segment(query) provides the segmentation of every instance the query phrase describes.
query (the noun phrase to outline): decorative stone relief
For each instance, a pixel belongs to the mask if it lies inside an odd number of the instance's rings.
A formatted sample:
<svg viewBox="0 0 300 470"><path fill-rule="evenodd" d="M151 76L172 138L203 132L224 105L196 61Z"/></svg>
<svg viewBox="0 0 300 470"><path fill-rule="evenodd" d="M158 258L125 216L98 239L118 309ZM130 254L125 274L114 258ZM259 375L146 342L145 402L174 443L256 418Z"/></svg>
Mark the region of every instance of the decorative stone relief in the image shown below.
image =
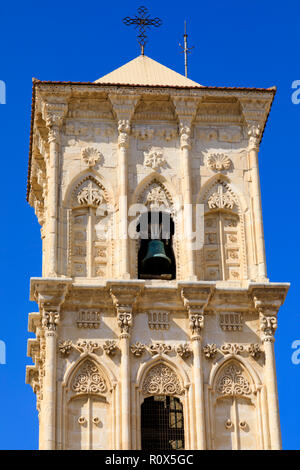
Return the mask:
<svg viewBox="0 0 300 470"><path fill-rule="evenodd" d="M105 352L108 356L114 356L116 353L118 349L116 341L112 340L108 340L104 342L103 348Z"/></svg>
<svg viewBox="0 0 300 470"><path fill-rule="evenodd" d="M94 351L100 348L100 347L99 343L91 341L87 341L85 340L83 341L78 341L74 347L76 350L82 354L85 353L94 353Z"/></svg>
<svg viewBox="0 0 300 470"><path fill-rule="evenodd" d="M204 347L203 348L203 352L204 354L207 359L213 359L216 355L218 351L216 344L208 344Z"/></svg>
<svg viewBox="0 0 300 470"><path fill-rule="evenodd" d="M143 354L146 348L146 346L140 342L136 342L138 343L132 344L130 348L133 355L137 357L141 357Z"/></svg>
<svg viewBox="0 0 300 470"><path fill-rule="evenodd" d="M175 372L171 368L164 364L158 364L150 369L143 383L142 388L143 395L181 395L184 391L179 378Z"/></svg>
<svg viewBox="0 0 300 470"><path fill-rule="evenodd" d="M242 331L243 329L244 320L243 315L242 313L237 313L233 312L235 313L220 313L219 322L220 326L223 331Z"/></svg>
<svg viewBox="0 0 300 470"><path fill-rule="evenodd" d="M167 141L167 142L172 140L176 138L178 134L177 130L175 129L167 128L165 129L160 129L157 131L157 135Z"/></svg>
<svg viewBox="0 0 300 470"><path fill-rule="evenodd" d="M102 394L107 392L107 385L105 380L102 376L97 366L91 361L87 360L80 368L74 379L72 383L71 388L75 393L82 394L86 394L95 393Z"/></svg>
<svg viewBox="0 0 300 470"><path fill-rule="evenodd" d="M251 389L250 385L248 381L245 377L241 368L234 364L231 364L226 367L221 376L219 380L216 388L218 393L222 395L233 396L243 396L251 394Z"/></svg>
<svg viewBox="0 0 300 470"><path fill-rule="evenodd" d="M151 148L146 152L144 152L144 166L152 168L155 171L162 167L166 164L166 161L161 150L158 150Z"/></svg>
<svg viewBox="0 0 300 470"><path fill-rule="evenodd" d="M232 196L228 191L224 193L224 188L221 184L218 188L217 192L213 193L209 198L207 202L210 209L223 209L221 208L233 209L235 204L235 202Z"/></svg>
<svg viewBox="0 0 300 470"><path fill-rule="evenodd" d="M73 348L73 344L72 341L67 340L65 341L60 341L59 344L58 348L61 355L61 356L66 357L68 357L71 352Z"/></svg>
<svg viewBox="0 0 300 470"><path fill-rule="evenodd" d="M169 319L169 313L165 311L152 311L148 312L148 324L150 329L155 330L168 330L170 326Z"/></svg>
<svg viewBox="0 0 300 470"><path fill-rule="evenodd" d="M207 167L215 171L220 171L229 169L232 163L230 158L227 155L223 154L209 154L206 159L206 163Z"/></svg>
<svg viewBox="0 0 300 470"><path fill-rule="evenodd" d="M254 359L258 359L260 356L262 352L260 345L256 343L257 344L251 344L247 347L247 351L251 357L252 356Z"/></svg>
<svg viewBox="0 0 300 470"><path fill-rule="evenodd" d="M172 347L163 343L154 343L156 344L151 344L149 347L149 349L152 355L160 354L167 354L172 351Z"/></svg>
<svg viewBox="0 0 300 470"><path fill-rule="evenodd" d="M179 344L181 345L177 346L176 351L179 356L183 358L187 358L191 356L192 352L188 344L186 343L184 344Z"/></svg>
<svg viewBox="0 0 300 470"><path fill-rule="evenodd" d="M120 311L118 314L117 318L117 322L122 334L123 333L127 333L128 335L131 325L132 327L132 313L128 311Z"/></svg>
<svg viewBox="0 0 300 470"><path fill-rule="evenodd" d="M133 131L133 136L138 139L141 140L152 139L154 135L154 129L147 127L138 127L140 128L135 128Z"/></svg>
<svg viewBox="0 0 300 470"><path fill-rule="evenodd" d="M95 166L95 165L102 157L102 155L96 148L92 147L85 147L81 152L83 162L88 166L91 167Z"/></svg>
<svg viewBox="0 0 300 470"><path fill-rule="evenodd" d="M244 346L239 344L233 343L235 344L227 343L223 345L220 347L221 351L224 355L228 354L232 354L237 355L244 351Z"/></svg>
<svg viewBox="0 0 300 470"><path fill-rule="evenodd" d="M58 312L57 311L51 312L53 311L49 312L45 311L43 314L42 319L42 326L48 330L49 331L56 331L58 325L60 320L60 316Z"/></svg>
<svg viewBox="0 0 300 470"><path fill-rule="evenodd" d="M83 328L98 329L100 325L100 314L98 311L92 310L79 310L78 315L77 321L76 323L78 328Z"/></svg>
<svg viewBox="0 0 300 470"><path fill-rule="evenodd" d="M80 205L95 206L99 206L105 199L103 192L92 181L89 181L77 194L77 200Z"/></svg>

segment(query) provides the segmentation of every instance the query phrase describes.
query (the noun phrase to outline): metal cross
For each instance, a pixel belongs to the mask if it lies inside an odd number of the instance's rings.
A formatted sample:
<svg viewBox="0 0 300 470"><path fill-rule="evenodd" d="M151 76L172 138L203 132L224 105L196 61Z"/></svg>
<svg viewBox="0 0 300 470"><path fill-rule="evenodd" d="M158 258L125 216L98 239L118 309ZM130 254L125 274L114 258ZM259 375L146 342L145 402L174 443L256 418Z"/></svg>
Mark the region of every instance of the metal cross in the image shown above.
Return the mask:
<svg viewBox="0 0 300 470"><path fill-rule="evenodd" d="M139 29L138 42L141 48L141 54L144 55L144 49L147 42L147 38L146 31L151 26L158 27L162 25L162 19L158 18L151 19L150 20L147 7L142 6L137 10L139 15L138 17L136 14L134 18L127 17L122 20L125 25L135 25L135 27Z"/></svg>

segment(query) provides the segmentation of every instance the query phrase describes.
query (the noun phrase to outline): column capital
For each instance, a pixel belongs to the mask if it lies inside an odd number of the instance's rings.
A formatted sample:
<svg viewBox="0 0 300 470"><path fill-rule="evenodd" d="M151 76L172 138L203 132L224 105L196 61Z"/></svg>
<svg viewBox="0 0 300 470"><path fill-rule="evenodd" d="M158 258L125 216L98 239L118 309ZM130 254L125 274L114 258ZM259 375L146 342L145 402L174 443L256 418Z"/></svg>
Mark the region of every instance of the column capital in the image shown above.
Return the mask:
<svg viewBox="0 0 300 470"><path fill-rule="evenodd" d="M124 119L118 121L118 147L121 148L128 148L129 146L129 137L131 128L130 125L130 120L126 119Z"/></svg>
<svg viewBox="0 0 300 470"><path fill-rule="evenodd" d="M184 305L187 311L189 320L189 325L192 335L192 339L198 339L195 337L200 336L201 331L204 327L204 321L205 309L209 302L212 295L212 286L201 286L192 285L188 286L181 286L181 296Z"/></svg>
<svg viewBox="0 0 300 470"><path fill-rule="evenodd" d="M60 320L60 314L58 310L43 310L42 317L42 326L47 336L53 336L55 333L59 324Z"/></svg>
<svg viewBox="0 0 300 470"><path fill-rule="evenodd" d="M48 131L48 142L50 143L54 141L59 142L60 129L63 123L63 121L68 111L68 107L67 103L63 102L47 102L47 101L43 103L42 110L42 115L44 120L45 120Z"/></svg>
<svg viewBox="0 0 300 470"><path fill-rule="evenodd" d="M191 147L191 141L190 139L192 124L196 114L199 103L199 98L195 98L179 96L172 97L176 112L179 121L179 125L180 145L181 149L185 148L190 149Z"/></svg>
<svg viewBox="0 0 300 470"><path fill-rule="evenodd" d="M261 138L261 133L262 133L260 124L256 123L257 124L252 124L248 126L247 135L248 133L249 140L248 145L248 149L249 151L254 150L258 152Z"/></svg>
<svg viewBox="0 0 300 470"><path fill-rule="evenodd" d="M114 306L117 314L117 321L120 332L120 337L129 337L131 328L133 323L133 310L136 303L140 294L142 289L142 285L130 283L119 284L112 284L108 283L109 291Z"/></svg>

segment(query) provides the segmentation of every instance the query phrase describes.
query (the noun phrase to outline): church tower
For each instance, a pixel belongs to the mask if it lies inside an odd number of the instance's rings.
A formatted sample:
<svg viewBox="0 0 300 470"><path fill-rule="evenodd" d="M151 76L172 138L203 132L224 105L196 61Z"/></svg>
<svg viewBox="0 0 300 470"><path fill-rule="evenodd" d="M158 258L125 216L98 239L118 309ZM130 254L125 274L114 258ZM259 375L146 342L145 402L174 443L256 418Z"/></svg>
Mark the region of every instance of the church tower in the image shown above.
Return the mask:
<svg viewBox="0 0 300 470"><path fill-rule="evenodd" d="M41 227L43 247L43 276L31 279L30 298L38 303L38 312L29 314L29 329L37 338L28 340L28 354L35 364L27 367L26 379L36 393L39 418L39 449L280 449L281 443L274 351L274 336L279 308L283 304L289 284L268 282L266 268L258 162L259 147L276 89L223 88L203 86L169 69L146 56L142 55L93 83L34 81L28 186L28 200L34 209Z"/></svg>

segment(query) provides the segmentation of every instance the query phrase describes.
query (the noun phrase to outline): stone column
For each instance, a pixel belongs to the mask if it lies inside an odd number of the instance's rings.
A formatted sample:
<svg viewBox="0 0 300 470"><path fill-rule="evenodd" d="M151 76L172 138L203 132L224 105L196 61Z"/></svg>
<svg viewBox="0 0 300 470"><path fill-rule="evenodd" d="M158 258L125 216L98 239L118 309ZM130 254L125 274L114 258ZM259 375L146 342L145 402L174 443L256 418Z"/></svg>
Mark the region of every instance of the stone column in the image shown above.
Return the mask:
<svg viewBox="0 0 300 470"><path fill-rule="evenodd" d="M186 262L185 277L190 280L196 280L196 275L195 260L192 237L193 231L193 189L191 173L191 130L192 122L195 116L198 104L198 100L189 99L181 97L174 97L173 99L178 117L179 121L180 148L181 152L182 182L182 190L184 209L183 213L184 219L184 233L186 257L187 258Z"/></svg>
<svg viewBox="0 0 300 470"><path fill-rule="evenodd" d="M57 264L58 258L57 250L58 228L58 193L59 179L58 175L59 165L59 156L60 130L64 117L67 111L67 105L64 103L44 103L43 110L43 116L45 120L48 131L49 153L49 158L47 164L47 168L48 188L46 216L47 224L47 233L48 241L47 245L48 257L46 277L56 277L58 268Z"/></svg>
<svg viewBox="0 0 300 470"><path fill-rule="evenodd" d="M138 98L136 95L123 95L111 94L109 97L113 107L113 109L117 117L118 135L118 178L117 185L119 196L119 229L118 233L120 244L120 278L129 279L131 275L130 270L130 258L128 232L128 156L130 129L130 123Z"/></svg>
<svg viewBox="0 0 300 470"><path fill-rule="evenodd" d="M254 301L259 314L260 327L261 335L261 339L264 345L265 357L265 371L264 375L267 392L267 397L269 420L269 425L271 444L271 450L281 450L281 437L278 395L276 373L274 347L274 342L275 340L274 335L277 328L277 310L266 308L255 296Z"/></svg>
<svg viewBox="0 0 300 470"><path fill-rule="evenodd" d="M194 399L195 409L191 411L195 413L196 431L196 450L206 450L205 408L203 376L202 347L202 337L201 333L204 326L204 311L209 301L212 294L211 287L193 285L183 287L181 291L181 296L188 313L189 325L191 333L191 340L193 352Z"/></svg>
<svg viewBox="0 0 300 470"><path fill-rule="evenodd" d="M258 279L265 280L267 277L266 267L265 250L263 226L260 183L258 161L258 154L261 131L259 124L255 125L250 125L248 130L249 142L248 146L249 166L251 174L251 192L253 207L253 224L255 229L256 251L256 258L258 274Z"/></svg>
<svg viewBox="0 0 300 470"><path fill-rule="evenodd" d="M140 292L140 287L138 282L133 284L113 285L110 288L110 292L117 314L117 322L119 329L119 345L121 352L120 378L121 386L121 450L131 450L131 380L130 357L130 336L133 319L133 307ZM119 402L116 406L120 406Z"/></svg>
<svg viewBox="0 0 300 470"><path fill-rule="evenodd" d="M42 413L43 417L43 427L44 431L43 436L43 450L56 450L56 380L57 358L57 328L60 316L58 310L46 311L45 309L42 316L42 326L44 330L45 342L45 359L44 370L43 393L43 409Z"/></svg>

